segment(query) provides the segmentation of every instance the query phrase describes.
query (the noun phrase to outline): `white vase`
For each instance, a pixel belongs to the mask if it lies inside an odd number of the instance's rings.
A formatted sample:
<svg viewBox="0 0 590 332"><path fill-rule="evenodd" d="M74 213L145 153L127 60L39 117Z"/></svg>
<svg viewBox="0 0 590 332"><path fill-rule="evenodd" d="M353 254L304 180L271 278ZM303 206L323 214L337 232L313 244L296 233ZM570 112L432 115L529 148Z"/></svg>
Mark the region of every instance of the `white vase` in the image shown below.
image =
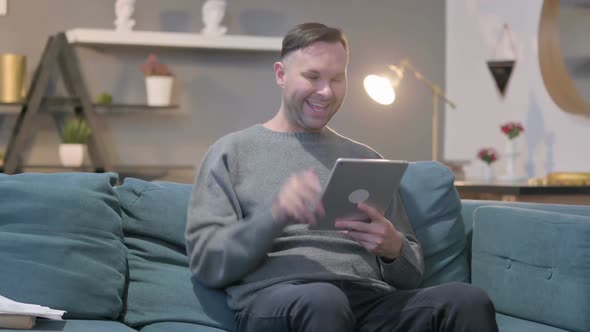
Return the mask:
<svg viewBox="0 0 590 332"><path fill-rule="evenodd" d="M79 167L82 165L84 157L84 153L86 145L84 144L68 144L64 143L59 145L59 154L60 160L62 165L66 167Z"/></svg>
<svg viewBox="0 0 590 332"><path fill-rule="evenodd" d="M484 162L482 169L482 179L483 181L488 183L493 181L494 179L493 169L491 164L489 165L485 163Z"/></svg>
<svg viewBox="0 0 590 332"><path fill-rule="evenodd" d="M173 81L173 76L146 76L146 86L147 102L148 106L168 106L171 104L171 100Z"/></svg>
<svg viewBox="0 0 590 332"><path fill-rule="evenodd" d="M518 150L517 138L513 139L507 139L505 146L505 150L503 156L504 161L505 159L505 173L500 178L501 180L506 181L519 181L525 178L517 175L517 162L520 154Z"/></svg>

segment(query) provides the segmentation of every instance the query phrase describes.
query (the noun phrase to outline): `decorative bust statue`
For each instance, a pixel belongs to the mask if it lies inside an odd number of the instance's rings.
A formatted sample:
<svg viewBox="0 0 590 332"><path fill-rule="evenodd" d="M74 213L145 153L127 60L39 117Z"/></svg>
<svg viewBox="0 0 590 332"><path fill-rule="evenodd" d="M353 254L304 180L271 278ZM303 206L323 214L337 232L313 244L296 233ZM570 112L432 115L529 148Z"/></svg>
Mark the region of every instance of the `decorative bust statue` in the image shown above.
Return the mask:
<svg viewBox="0 0 590 332"><path fill-rule="evenodd" d="M131 17L134 11L134 7L136 0L117 0L115 4L115 9L116 19L114 22L117 31L131 31L135 24L135 20L131 19Z"/></svg>
<svg viewBox="0 0 590 332"><path fill-rule="evenodd" d="M202 18L204 25L203 29L201 31L202 35L213 36L217 36L224 35L227 31L227 27L223 26L219 26L224 16L225 11L226 7L226 0L207 0L204 4L202 8Z"/></svg>

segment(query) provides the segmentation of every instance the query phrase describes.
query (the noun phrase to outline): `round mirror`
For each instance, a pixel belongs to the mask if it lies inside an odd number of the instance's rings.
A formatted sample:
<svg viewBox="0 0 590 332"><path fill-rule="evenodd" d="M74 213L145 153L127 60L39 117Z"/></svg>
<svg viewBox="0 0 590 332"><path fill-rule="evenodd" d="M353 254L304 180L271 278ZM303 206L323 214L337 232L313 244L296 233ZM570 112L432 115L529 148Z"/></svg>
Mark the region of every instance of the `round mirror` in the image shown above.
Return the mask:
<svg viewBox="0 0 590 332"><path fill-rule="evenodd" d="M542 9L539 29L538 42L539 59L543 80L549 94L558 106L565 111L590 117L590 44L587 40L590 29L590 0L544 0Z"/></svg>

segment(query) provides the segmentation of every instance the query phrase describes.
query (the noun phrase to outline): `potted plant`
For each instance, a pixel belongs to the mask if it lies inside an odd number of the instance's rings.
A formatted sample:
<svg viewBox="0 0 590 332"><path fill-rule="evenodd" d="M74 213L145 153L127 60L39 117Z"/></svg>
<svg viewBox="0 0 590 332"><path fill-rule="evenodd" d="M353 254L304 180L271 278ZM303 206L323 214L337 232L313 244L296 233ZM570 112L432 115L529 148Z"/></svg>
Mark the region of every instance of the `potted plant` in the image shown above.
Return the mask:
<svg viewBox="0 0 590 332"><path fill-rule="evenodd" d="M84 157L84 152L89 138L92 132L86 121L78 118L67 120L63 129L62 136L62 143L59 147L59 154L62 165L68 167L78 167L82 165Z"/></svg>
<svg viewBox="0 0 590 332"><path fill-rule="evenodd" d="M147 102L148 106L169 106L170 104L173 81L173 77L171 72L167 66L159 62L158 58L154 54L150 54L145 63L141 65L140 69L144 73L146 80L146 84Z"/></svg>

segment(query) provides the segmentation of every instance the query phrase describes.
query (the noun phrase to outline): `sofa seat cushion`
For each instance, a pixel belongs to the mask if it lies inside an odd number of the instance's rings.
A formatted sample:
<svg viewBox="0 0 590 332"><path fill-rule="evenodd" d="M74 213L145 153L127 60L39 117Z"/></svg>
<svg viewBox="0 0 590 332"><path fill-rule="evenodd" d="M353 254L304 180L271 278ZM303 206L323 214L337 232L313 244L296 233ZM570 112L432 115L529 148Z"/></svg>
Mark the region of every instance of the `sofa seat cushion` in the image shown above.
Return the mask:
<svg viewBox="0 0 590 332"><path fill-rule="evenodd" d="M465 253L465 244L464 225L460 218L461 202L454 185L454 177L448 168L437 162L411 162L401 181L400 194L407 214L413 226L424 253L425 269L421 286L426 287L452 281L469 282L469 269L467 257Z"/></svg>
<svg viewBox="0 0 590 332"><path fill-rule="evenodd" d="M220 290L209 289L192 280L186 253L185 241L186 215L192 185L164 182L149 182L127 177L122 186L117 187L123 212L124 241L128 249L129 279L126 306L123 320L127 325L137 328L150 324L161 322L182 322L199 324L219 328L232 329L235 325L232 311L227 306L225 293Z"/></svg>
<svg viewBox="0 0 590 332"><path fill-rule="evenodd" d="M38 319L35 327L28 331L49 332L135 332L137 331L119 322L115 321L93 320L65 320L61 321ZM3 332L21 332L24 330L0 329Z"/></svg>
<svg viewBox="0 0 590 332"><path fill-rule="evenodd" d="M117 174L71 173L41 174L28 173L15 175L0 175L0 294L16 301L43 305L67 311L64 317L71 319L117 319L122 311L122 298L125 285L126 261L123 239L119 200L114 188L118 178Z"/></svg>
<svg viewBox="0 0 590 332"><path fill-rule="evenodd" d="M569 332L569 331L538 323L505 315L501 314L496 314L496 320L498 325L499 331L504 332Z"/></svg>
<svg viewBox="0 0 590 332"><path fill-rule="evenodd" d="M226 330L200 325L188 323L172 322L166 322L162 323L157 323L148 325L141 329L140 332L226 332Z"/></svg>
<svg viewBox="0 0 590 332"><path fill-rule="evenodd" d="M487 291L498 312L572 331L590 331L590 222L590 217L518 208L494 206L486 206L477 209L474 213L473 234L472 283Z"/></svg>

